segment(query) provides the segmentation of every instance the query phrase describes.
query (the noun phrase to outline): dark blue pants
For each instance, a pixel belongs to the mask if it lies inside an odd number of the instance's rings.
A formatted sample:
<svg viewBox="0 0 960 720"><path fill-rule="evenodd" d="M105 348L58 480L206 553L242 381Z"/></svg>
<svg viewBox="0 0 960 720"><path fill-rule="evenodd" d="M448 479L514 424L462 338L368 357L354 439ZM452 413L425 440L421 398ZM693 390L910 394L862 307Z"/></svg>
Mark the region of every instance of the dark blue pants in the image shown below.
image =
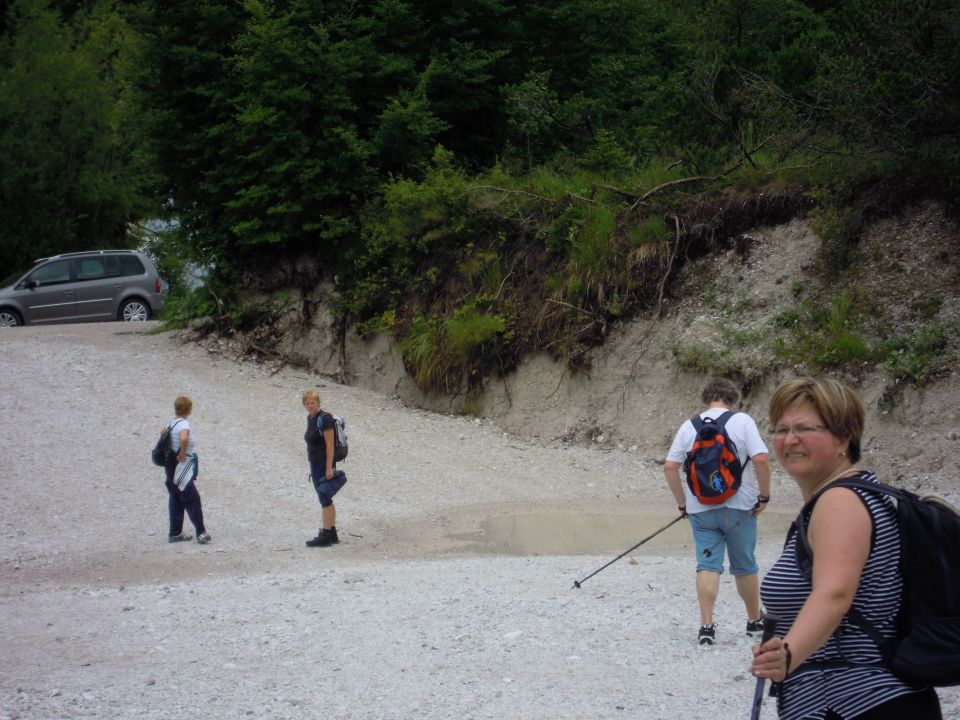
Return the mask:
<svg viewBox="0 0 960 720"><path fill-rule="evenodd" d="M198 535L205 532L202 508L200 495L196 487L196 481L190 482L182 492L173 481L173 477L177 464L177 456L171 452L167 457L165 468L166 479L165 484L168 492L169 536L175 536L182 533L184 512L186 512Z"/></svg>
<svg viewBox="0 0 960 720"><path fill-rule="evenodd" d="M347 479L344 471L334 468L334 477L330 480L326 480L324 463L317 461L318 462L310 461L311 473L311 479L313 484L322 508L328 507L333 504L333 498L346 482Z"/></svg>

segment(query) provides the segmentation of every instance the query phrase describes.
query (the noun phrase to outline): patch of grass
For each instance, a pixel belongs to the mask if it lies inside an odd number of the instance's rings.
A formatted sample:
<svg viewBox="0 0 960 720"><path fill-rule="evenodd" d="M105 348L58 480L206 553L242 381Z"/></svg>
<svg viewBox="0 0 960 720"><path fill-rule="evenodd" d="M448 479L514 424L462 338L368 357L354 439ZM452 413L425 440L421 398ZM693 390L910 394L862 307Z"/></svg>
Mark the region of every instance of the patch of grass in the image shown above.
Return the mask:
<svg viewBox="0 0 960 720"><path fill-rule="evenodd" d="M645 191L664 184L669 181L679 179L690 174L681 164L670 158L654 158L637 171L635 179L632 184L637 189Z"/></svg>
<svg viewBox="0 0 960 720"><path fill-rule="evenodd" d="M889 341L889 355L884 364L885 369L897 379L911 381L921 386L933 379L951 372L960 360L960 322L938 322L922 327L910 337L896 336Z"/></svg>
<svg viewBox="0 0 960 720"><path fill-rule="evenodd" d="M405 335L400 339L399 344L406 365L418 386L426 392L441 391L453 391L459 389L466 378L468 386L472 378L477 375L485 346L494 344L494 340L506 333L507 323L503 317L485 312L473 302L455 310L451 317L443 321L419 315L413 319Z"/></svg>
<svg viewBox="0 0 960 720"><path fill-rule="evenodd" d="M506 330L506 321L501 316L484 313L471 304L458 309L444 324L448 362L453 363L463 363L467 361L472 351Z"/></svg>
<svg viewBox="0 0 960 720"><path fill-rule="evenodd" d="M672 236L672 229L668 226L666 221L662 215L656 215L646 219L629 229L629 238L631 243L636 246L653 245L660 245L667 242Z"/></svg>
<svg viewBox="0 0 960 720"><path fill-rule="evenodd" d="M588 209L585 219L572 241L568 250L569 260L567 264L567 291L571 299L579 299L591 304L602 305L605 301L606 293L609 287L614 265L618 257L613 235L616 223L616 216L612 210L604 206L593 206Z"/></svg>
<svg viewBox="0 0 960 720"><path fill-rule="evenodd" d="M446 363L444 355L442 332L438 322L420 315L414 318L407 333L400 341L400 347L407 367L411 371L418 386L427 389L437 389L445 386L445 375Z"/></svg>
<svg viewBox="0 0 960 720"><path fill-rule="evenodd" d="M671 352L681 370L692 373L728 377L741 371L740 365L732 357L729 349L718 350L715 348L676 343L671 348Z"/></svg>
<svg viewBox="0 0 960 720"><path fill-rule="evenodd" d="M479 285L479 290L482 295L495 296L499 290L504 279L504 273L499 253L489 250L470 255L459 264L458 268L460 275L475 285Z"/></svg>
<svg viewBox="0 0 960 720"><path fill-rule="evenodd" d="M883 358L884 350L881 343L870 341L866 328L867 322L870 318L866 299L854 291L846 291L836 296L824 307L822 299L811 298L790 309L781 312L774 320L774 327L787 331L784 335L779 336L776 345L777 357L792 363L805 363L813 373L836 368L847 368L865 363L874 364Z"/></svg>

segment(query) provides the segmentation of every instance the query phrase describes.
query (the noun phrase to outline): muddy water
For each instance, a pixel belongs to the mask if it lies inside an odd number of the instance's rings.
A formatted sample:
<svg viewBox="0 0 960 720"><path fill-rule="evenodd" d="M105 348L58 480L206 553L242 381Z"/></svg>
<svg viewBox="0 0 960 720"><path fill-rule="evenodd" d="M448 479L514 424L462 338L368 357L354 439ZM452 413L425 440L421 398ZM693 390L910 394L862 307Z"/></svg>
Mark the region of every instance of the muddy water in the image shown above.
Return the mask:
<svg viewBox="0 0 960 720"><path fill-rule="evenodd" d="M484 554L523 555L555 555L618 554L657 532L636 551L671 554L693 543L688 521L682 520L666 527L677 515L657 516L642 514L609 514L550 510L543 512L530 512L493 516L480 521L480 531L451 535L451 539L458 541L462 550ZM772 542L781 542L793 517L782 514L766 513L761 517L760 536Z"/></svg>

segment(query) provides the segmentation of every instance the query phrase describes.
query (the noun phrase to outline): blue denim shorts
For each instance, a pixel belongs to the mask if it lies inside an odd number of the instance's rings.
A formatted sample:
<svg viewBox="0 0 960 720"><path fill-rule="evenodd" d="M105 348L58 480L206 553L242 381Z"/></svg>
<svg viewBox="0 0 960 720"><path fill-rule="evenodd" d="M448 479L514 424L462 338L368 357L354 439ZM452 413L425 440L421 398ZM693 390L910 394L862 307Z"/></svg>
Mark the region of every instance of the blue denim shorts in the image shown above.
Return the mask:
<svg viewBox="0 0 960 720"><path fill-rule="evenodd" d="M729 551L729 566L732 576L755 574L759 571L755 558L755 551L757 536L757 518L751 516L751 511L726 508L718 508L688 515L692 529L696 547L697 571L705 570L722 574L724 567L724 553ZM708 558L703 551L708 549L712 550Z"/></svg>
<svg viewBox="0 0 960 720"><path fill-rule="evenodd" d="M311 473L312 481L320 502L321 507L328 507L333 504L333 498L339 491L347 481L344 471L335 469L333 478L329 480L326 479L325 472L322 467L315 467L311 464L312 471Z"/></svg>

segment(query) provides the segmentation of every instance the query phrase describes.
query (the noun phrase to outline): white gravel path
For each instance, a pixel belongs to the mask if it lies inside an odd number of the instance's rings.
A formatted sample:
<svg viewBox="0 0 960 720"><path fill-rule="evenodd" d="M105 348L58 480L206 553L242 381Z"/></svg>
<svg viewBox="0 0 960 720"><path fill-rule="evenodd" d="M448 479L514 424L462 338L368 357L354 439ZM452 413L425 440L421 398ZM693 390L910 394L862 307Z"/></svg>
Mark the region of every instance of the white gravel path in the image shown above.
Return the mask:
<svg viewBox="0 0 960 720"><path fill-rule="evenodd" d="M392 400L293 370L238 364L167 334L146 334L143 328L117 324L24 328L0 332L0 478L5 497L0 509L0 613L0 718L205 718L473 719L746 718L754 691L741 603L725 576L718 608L719 644L710 650L697 649L692 549L683 522L573 590L572 584L675 517L658 464L635 453L532 444L481 421L413 411ZM180 392L193 396L201 490L211 545L166 544L166 501L160 469L149 464L149 450ZM307 480L300 392L320 385L323 406L346 415L351 444L347 484L337 499L342 544L331 549L305 549L302 541L316 532L320 510ZM796 495L783 479L774 483L784 506L765 515L759 557L766 568L776 556ZM960 715L960 695L941 691L946 718ZM762 716L776 717L769 700Z"/></svg>

